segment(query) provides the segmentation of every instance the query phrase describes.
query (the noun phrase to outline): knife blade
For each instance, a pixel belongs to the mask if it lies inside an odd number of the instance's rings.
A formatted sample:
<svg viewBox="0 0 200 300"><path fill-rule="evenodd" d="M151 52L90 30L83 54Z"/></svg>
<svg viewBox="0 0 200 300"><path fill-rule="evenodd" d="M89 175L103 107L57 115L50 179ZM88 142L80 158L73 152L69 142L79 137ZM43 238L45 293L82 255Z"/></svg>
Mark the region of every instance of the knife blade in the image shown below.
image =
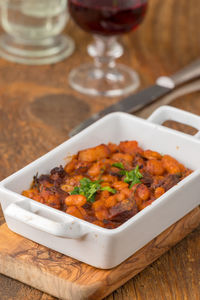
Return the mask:
<svg viewBox="0 0 200 300"><path fill-rule="evenodd" d="M149 87L134 95L132 95L112 105L97 113L93 115L88 119L84 121L79 125L73 129L71 130L69 135L72 136L76 134L84 129L102 117L110 113L119 111L124 112L134 112L138 110L149 103L150 103L170 92L171 89L157 85L154 85Z"/></svg>
<svg viewBox="0 0 200 300"><path fill-rule="evenodd" d="M170 77L163 76L158 78L155 85L153 85L137 93L138 94L131 95L124 99L108 107L93 115L88 119L84 121L76 127L70 131L69 136L71 137L84 129L99 119L106 115L110 113L119 111L124 112L130 113L131 112L135 112L146 105L151 103L155 101L169 93L178 86L200 76L200 60L198 60L187 66Z"/></svg>

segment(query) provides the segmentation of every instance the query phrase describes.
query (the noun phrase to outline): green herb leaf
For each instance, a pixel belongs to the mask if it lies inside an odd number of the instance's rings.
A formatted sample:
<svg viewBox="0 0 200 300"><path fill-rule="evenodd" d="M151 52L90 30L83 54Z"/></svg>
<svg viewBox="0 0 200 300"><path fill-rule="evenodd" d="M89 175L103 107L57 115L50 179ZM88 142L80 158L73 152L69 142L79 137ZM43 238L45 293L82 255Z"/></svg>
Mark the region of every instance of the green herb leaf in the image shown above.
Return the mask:
<svg viewBox="0 0 200 300"><path fill-rule="evenodd" d="M120 174L125 176L124 178L124 182L129 183L131 183L130 188L135 184L140 183L141 183L140 179L143 177L139 170L139 166L137 164L136 168L130 171L125 170L125 168L123 164L119 162L120 163L115 163L111 165L120 169Z"/></svg>
<svg viewBox="0 0 200 300"><path fill-rule="evenodd" d="M71 193L70 191L70 195L75 195L80 194L80 189L77 185Z"/></svg>
<svg viewBox="0 0 200 300"><path fill-rule="evenodd" d="M125 169L124 165L120 162L119 162L112 164L112 166L120 169L125 170Z"/></svg>
<svg viewBox="0 0 200 300"><path fill-rule="evenodd" d="M101 185L100 184L101 180L95 181L94 182L87 178L84 178L80 180L80 187L76 186L72 192L70 194L72 195L76 194L80 194L85 196L88 202L94 202L95 200L95 198L96 192L100 190L101 189Z"/></svg>
<svg viewBox="0 0 200 300"><path fill-rule="evenodd" d="M139 170L139 166L137 165L134 171L135 171L135 173L136 177L140 179L144 177L143 176L140 172Z"/></svg>
<svg viewBox="0 0 200 300"><path fill-rule="evenodd" d="M130 188L135 184L140 183L141 183L140 179L143 177L139 170L139 166L137 164L136 168L130 171L126 171L125 178L124 177L124 182L129 183L131 183Z"/></svg>
<svg viewBox="0 0 200 300"><path fill-rule="evenodd" d="M133 180L129 188L131 189L135 184L138 184L142 182L140 180L136 178L136 179Z"/></svg>
<svg viewBox="0 0 200 300"><path fill-rule="evenodd" d="M108 191L113 194L116 194L116 190L108 186L104 186L106 187L102 187L101 190L103 191L107 190L105 191Z"/></svg>

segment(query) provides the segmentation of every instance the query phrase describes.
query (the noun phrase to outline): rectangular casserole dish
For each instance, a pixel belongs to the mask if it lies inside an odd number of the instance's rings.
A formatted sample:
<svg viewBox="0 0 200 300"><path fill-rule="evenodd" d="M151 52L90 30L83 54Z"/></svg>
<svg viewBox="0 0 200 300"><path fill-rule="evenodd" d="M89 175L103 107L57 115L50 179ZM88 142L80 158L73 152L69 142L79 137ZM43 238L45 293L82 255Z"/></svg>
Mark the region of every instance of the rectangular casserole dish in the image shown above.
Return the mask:
<svg viewBox="0 0 200 300"><path fill-rule="evenodd" d="M13 231L29 239L98 268L107 269L115 267L133 254L166 229L200 204L200 121L200 117L168 106L163 106L158 109L146 120L120 112L108 115L56 148L6 179L0 183L0 199L3 211L8 227ZM66 164L66 157L76 153L82 149L109 142L118 143L127 140L137 140L142 148L153 150L173 156L187 167L195 171L168 191L162 196L122 225L115 229L108 229L102 228L27 198L21 195L22 190L28 189L35 173L43 174L47 173L56 166ZM161 126L164 121L170 119L198 128L198 134L192 136Z"/></svg>

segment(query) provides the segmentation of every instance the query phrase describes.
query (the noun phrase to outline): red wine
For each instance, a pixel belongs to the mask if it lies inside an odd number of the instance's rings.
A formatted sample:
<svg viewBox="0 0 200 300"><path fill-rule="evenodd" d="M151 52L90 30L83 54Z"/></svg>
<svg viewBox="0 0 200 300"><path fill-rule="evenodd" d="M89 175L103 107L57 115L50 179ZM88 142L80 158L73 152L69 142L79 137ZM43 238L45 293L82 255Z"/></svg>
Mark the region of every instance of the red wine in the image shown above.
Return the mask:
<svg viewBox="0 0 200 300"><path fill-rule="evenodd" d="M147 0L68 0L69 6L69 10L71 15L74 20L83 30L97 34L104 35L113 35L126 33L131 31L137 28L137 27L142 21L146 12L147 6Z"/></svg>

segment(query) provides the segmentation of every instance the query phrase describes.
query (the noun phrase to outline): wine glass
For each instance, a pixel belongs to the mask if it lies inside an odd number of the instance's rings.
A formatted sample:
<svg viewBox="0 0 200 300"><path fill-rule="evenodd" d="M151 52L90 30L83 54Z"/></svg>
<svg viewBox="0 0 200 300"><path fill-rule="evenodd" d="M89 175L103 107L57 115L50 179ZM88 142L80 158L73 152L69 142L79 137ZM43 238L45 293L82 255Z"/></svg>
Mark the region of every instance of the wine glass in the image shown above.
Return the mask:
<svg viewBox="0 0 200 300"><path fill-rule="evenodd" d="M74 49L74 42L70 37L60 34L66 25L69 18L67 3L67 0L0 0L0 7L1 23L5 33L0 36L0 56L8 60L21 63L33 65L37 65L55 63L71 55Z"/></svg>
<svg viewBox="0 0 200 300"><path fill-rule="evenodd" d="M94 34L94 43L88 46L88 54L94 58L94 62L89 64L84 64L77 68L72 70L69 75L69 82L72 87L78 91L90 95L113 96L120 96L132 92L138 87L140 82L138 74L130 68L121 64L116 64L115 60L123 55L123 48L116 38L121 34L127 33L137 28L144 18L147 8L147 0L68 0L69 11L74 21L84 30Z"/></svg>

